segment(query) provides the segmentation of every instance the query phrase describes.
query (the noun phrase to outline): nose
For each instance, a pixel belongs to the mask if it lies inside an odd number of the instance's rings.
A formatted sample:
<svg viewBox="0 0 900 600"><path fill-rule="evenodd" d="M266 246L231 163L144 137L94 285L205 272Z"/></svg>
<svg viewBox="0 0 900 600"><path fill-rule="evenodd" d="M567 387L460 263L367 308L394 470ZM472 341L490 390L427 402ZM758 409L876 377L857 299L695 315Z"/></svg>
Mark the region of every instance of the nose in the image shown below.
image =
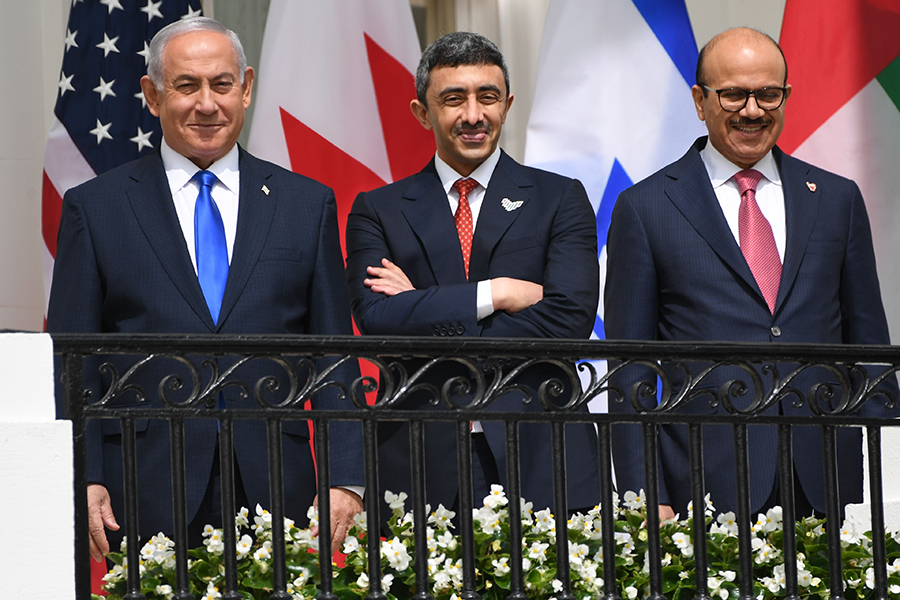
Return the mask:
<svg viewBox="0 0 900 600"><path fill-rule="evenodd" d="M759 118L765 114L765 111L759 107L755 94L750 94L744 107L740 112L743 115L751 119L755 119Z"/></svg>
<svg viewBox="0 0 900 600"><path fill-rule="evenodd" d="M217 111L217 107L213 93L208 85L203 85L197 93L196 110L204 114L211 114Z"/></svg>
<svg viewBox="0 0 900 600"><path fill-rule="evenodd" d="M481 121L482 112L480 103L474 98L469 98L466 104L466 110L464 118L468 124L475 125Z"/></svg>

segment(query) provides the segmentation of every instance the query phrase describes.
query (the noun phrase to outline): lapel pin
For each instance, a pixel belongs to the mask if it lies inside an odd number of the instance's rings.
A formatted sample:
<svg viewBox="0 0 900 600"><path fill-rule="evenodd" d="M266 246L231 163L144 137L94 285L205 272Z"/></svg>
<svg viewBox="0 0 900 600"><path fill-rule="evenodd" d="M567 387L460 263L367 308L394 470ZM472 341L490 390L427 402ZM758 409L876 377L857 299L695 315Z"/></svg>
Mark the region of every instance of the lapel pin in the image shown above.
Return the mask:
<svg viewBox="0 0 900 600"><path fill-rule="evenodd" d="M806 185L811 192L815 192L817 188L817 187L816 183L811 182L807 181Z"/></svg>
<svg viewBox="0 0 900 600"><path fill-rule="evenodd" d="M513 211L519 208L523 205L524 201L520 200L516 201L512 201L508 198L503 198L501 202L502 207L508 212Z"/></svg>
<svg viewBox="0 0 900 600"><path fill-rule="evenodd" d="M265 185L263 185L261 189L261 191L262 191L268 196L270 192L269 188Z"/></svg>

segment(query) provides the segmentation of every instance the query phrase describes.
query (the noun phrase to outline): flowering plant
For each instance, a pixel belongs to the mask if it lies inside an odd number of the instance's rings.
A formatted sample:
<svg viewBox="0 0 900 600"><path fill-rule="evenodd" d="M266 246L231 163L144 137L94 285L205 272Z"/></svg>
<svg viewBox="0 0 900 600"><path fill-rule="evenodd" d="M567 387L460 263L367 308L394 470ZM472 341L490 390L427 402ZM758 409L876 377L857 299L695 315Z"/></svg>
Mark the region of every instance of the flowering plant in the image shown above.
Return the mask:
<svg viewBox="0 0 900 600"><path fill-rule="evenodd" d="M510 589L509 501L500 486L494 486L481 507L473 511L477 590L485 600L506 599ZM615 497L616 585L625 600L649 595L648 536L644 493L626 492L621 502ZM556 571L556 519L549 509L533 512L531 503L520 500L522 517L523 571L526 592L533 599L550 599L563 588ZM271 514L257 506L252 526L246 508L238 514L237 564L239 589L246 599L267 599L272 589ZM381 541L382 589L390 599L406 599L415 593L413 514L405 512L406 494L385 493L392 515L388 523L392 535ZM592 598L604 595L600 510L596 508L585 514L574 514L567 522L571 588L577 598ZM429 590L437 600L455 600L462 587L462 543L452 531L455 514L441 506L428 514L427 529ZM737 598L739 589L738 554L738 529L733 512L713 517L714 509L707 496L705 526L708 542L708 589L712 598ZM783 528L781 508L777 507L759 516L752 526L754 594L759 600L778 598L786 595L783 557L781 547ZM672 600L695 598L693 519L679 520L677 516L660 524L663 593ZM798 581L801 597L830 597L825 520L809 517L796 523ZM316 512L310 508L310 528L298 529L291 520L284 520L289 593L297 600L315 598L320 577L316 540L310 530L317 525ZM850 600L874 597L874 573L870 532L861 532L848 520L841 529L845 598ZM345 565L332 567L334 593L341 599L364 598L369 590L365 513L357 516L344 543ZM224 583L224 547L221 531L207 526L203 548L190 550L189 571L192 594L203 600L220 599ZM175 570L173 543L161 534L152 538L141 550L141 592L149 599L170 599L174 596ZM889 596L900 599L900 533L886 535ZM115 565L104 578L109 600L120 600L126 591L124 554L109 554Z"/></svg>

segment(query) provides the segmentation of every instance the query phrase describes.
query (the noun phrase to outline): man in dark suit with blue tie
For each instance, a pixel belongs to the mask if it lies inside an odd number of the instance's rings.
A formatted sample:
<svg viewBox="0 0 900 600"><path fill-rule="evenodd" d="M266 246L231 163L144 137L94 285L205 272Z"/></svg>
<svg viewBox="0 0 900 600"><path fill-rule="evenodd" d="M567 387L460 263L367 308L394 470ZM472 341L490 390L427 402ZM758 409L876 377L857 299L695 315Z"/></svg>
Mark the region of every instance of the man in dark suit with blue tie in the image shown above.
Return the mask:
<svg viewBox="0 0 900 600"><path fill-rule="evenodd" d="M863 200L856 183L788 156L775 145L784 125L785 105L791 94L785 59L774 39L752 29L736 28L714 37L700 53L693 94L698 117L705 122L709 135L696 141L684 157L620 194L613 212L608 239L608 271L605 292L605 326L608 339L683 341L704 340L739 342L889 344L889 335L877 277L870 228ZM687 426L661 426L659 435L660 515L665 518L684 511L691 495ZM822 432L817 426L793 428L795 500L798 515L825 511ZM713 503L723 512L736 507L732 429L726 425L703 427L705 482ZM783 502L779 492L775 427L749 427L750 509L755 512ZM646 488L639 427L613 427L613 451L619 491ZM840 504L863 501L860 429L838 428ZM808 403L797 408L791 395L771 409L776 414L811 415ZM709 396L696 398L680 410L695 413L714 413L725 408L709 406ZM638 378L623 375L614 381L626 393ZM816 382L808 376L791 382L804 393ZM611 412L635 410L628 400L610 403ZM884 415L876 404L877 398L862 408L868 415ZM703 382L716 390L730 376ZM886 386L896 394L896 382L892 377ZM746 406L747 397L734 399L739 406ZM673 369L673 382L684 381Z"/></svg>
<svg viewBox="0 0 900 600"><path fill-rule="evenodd" d="M148 74L140 82L150 112L160 118L164 138L159 151L106 173L66 193L48 315L49 332L175 333L186 334L349 334L351 329L333 192L321 184L251 156L236 145L251 98L253 74L236 35L211 19L200 18L175 22L158 32L150 46ZM117 531L123 508L121 433L115 420L88 423L88 501L92 555L98 560L109 548L105 527ZM173 530L168 424L152 420L137 422L137 440L140 534L144 537ZM193 545L206 522L221 526L217 421L189 419L185 422L187 518ZM282 426L286 514L301 521L316 494L316 480L306 421L285 421ZM234 432L238 503L268 505L269 491L265 422L235 421ZM332 485L362 486L359 424L333 423L331 457ZM342 541L354 514L362 509L359 490L335 487L331 493L334 544ZM252 366L243 371L252 397L241 399L233 386L220 392L226 408L257 407L251 387L268 372ZM158 406L157 384L166 373L151 366L137 373L151 402ZM348 401L324 395L313 397L315 407L347 408ZM87 371L86 385L102 392L98 373Z"/></svg>
<svg viewBox="0 0 900 600"><path fill-rule="evenodd" d="M497 47L481 35L459 31L442 37L424 51L416 73L417 98L411 101L412 112L424 127L434 132L438 153L420 173L357 197L347 223L347 273L354 317L362 334L378 335L582 338L590 336L598 297L598 271L594 215L583 187L579 181L520 165L498 148L501 129L512 102L506 66ZM425 444L427 502L452 507L458 500L455 426L445 423L426 423ZM572 507L594 507L600 494L593 427L581 424L567 427L568 501ZM538 507L553 506L549 425L522 424L520 469L524 496ZM490 421L486 419L473 427L476 506L494 483L506 484L506 459L503 423ZM402 423L387 423L379 430L380 487L396 492L409 489L410 465L407 426ZM488 410L542 411L536 398L526 404L519 393L507 393L490 405ZM535 392L539 383L563 373L546 363L528 370L520 380ZM428 381L440 385L451 375L469 375L447 367L433 370ZM409 396L400 407L430 406L425 392ZM422 365L410 360L407 369Z"/></svg>

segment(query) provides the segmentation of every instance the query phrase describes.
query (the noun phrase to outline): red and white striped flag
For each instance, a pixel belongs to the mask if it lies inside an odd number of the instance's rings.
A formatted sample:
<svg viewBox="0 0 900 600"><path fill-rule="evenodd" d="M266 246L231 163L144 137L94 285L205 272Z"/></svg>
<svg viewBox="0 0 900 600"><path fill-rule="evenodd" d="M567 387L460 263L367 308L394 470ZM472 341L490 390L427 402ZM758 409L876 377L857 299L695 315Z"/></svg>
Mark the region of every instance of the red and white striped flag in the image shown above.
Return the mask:
<svg viewBox="0 0 900 600"><path fill-rule="evenodd" d="M116 0L81 0L72 3L65 39L65 48L59 82L59 89L45 154L42 196L42 233L45 244L44 265L45 301L49 296L63 195L69 189L103 172L148 153L158 146L162 134L158 120L149 113L141 93L140 79L146 72L149 39L164 26L181 18L200 15L200 0L167 0L148 2L142 7L139 3Z"/></svg>
<svg viewBox="0 0 900 600"><path fill-rule="evenodd" d="M894 266L900 251L900 151L900 2L892 0L787 0L780 39L789 67L789 80L794 90L786 106L786 125L779 142L780 148L797 157L855 180L860 187L866 202L871 222L885 307L895 341L900 329L900 274Z"/></svg>

